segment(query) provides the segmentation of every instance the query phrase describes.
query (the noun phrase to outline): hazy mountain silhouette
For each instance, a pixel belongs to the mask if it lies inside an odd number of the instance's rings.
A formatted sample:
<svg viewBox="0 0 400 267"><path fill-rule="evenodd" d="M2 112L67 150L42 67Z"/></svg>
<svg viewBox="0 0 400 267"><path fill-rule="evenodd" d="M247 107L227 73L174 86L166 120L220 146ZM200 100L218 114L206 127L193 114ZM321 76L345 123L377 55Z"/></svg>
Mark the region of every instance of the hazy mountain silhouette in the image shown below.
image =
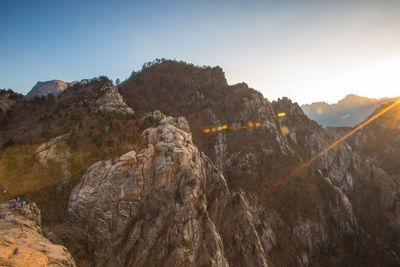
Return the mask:
<svg viewBox="0 0 400 267"><path fill-rule="evenodd" d="M356 125L364 120L381 105L397 99L395 98L384 98L378 99L356 96L358 95L350 94L343 99L334 104L329 104L325 102L315 102L311 104L306 104L301 106L305 114L311 119L316 121L324 127L331 126L347 126L351 127Z"/></svg>

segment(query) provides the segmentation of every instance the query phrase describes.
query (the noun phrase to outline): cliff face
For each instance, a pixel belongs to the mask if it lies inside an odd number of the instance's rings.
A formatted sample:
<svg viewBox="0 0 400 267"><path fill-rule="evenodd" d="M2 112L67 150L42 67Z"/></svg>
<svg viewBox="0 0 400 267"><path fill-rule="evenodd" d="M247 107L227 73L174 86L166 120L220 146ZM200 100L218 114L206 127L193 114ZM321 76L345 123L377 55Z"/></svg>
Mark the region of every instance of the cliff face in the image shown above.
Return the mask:
<svg viewBox="0 0 400 267"><path fill-rule="evenodd" d="M96 266L153 266L161 264L165 266L267 266L266 256L254 225L254 219L249 210L248 204L241 193L231 193L223 176L208 158L194 146L188 124L184 118L164 117L160 112L154 112L154 118L160 121L158 127L146 129L142 135L148 141L149 147L141 151L130 151L114 161L101 161L91 166L71 194L69 205L69 220L72 225L78 239L82 239L89 244L89 250L94 250Z"/></svg>
<svg viewBox="0 0 400 267"><path fill-rule="evenodd" d="M35 203L31 203L25 204L22 208L14 209L8 208L8 203L4 203L0 205L0 210L6 212L6 217L0 221L0 265L5 266L76 266L72 257L65 247L58 245L52 243L42 235L41 226L40 210Z"/></svg>

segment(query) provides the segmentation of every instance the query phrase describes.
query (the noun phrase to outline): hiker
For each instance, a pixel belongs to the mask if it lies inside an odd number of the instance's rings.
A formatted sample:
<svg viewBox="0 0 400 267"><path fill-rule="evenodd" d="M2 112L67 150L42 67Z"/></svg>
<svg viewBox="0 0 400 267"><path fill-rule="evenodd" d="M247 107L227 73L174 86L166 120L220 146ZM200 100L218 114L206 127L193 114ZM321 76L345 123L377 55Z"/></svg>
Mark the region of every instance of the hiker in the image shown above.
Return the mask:
<svg viewBox="0 0 400 267"><path fill-rule="evenodd" d="M9 207L11 210L12 206L12 203L9 203Z"/></svg>
<svg viewBox="0 0 400 267"><path fill-rule="evenodd" d="M17 202L21 201L20 200L20 196L17 197Z"/></svg>
<svg viewBox="0 0 400 267"><path fill-rule="evenodd" d="M15 248L13 252L13 255L17 255L19 251L18 248Z"/></svg>
<svg viewBox="0 0 400 267"><path fill-rule="evenodd" d="M21 199L20 201L21 207L22 208L24 203L25 202Z"/></svg>
<svg viewBox="0 0 400 267"><path fill-rule="evenodd" d="M14 208L17 208L17 201L14 205Z"/></svg>

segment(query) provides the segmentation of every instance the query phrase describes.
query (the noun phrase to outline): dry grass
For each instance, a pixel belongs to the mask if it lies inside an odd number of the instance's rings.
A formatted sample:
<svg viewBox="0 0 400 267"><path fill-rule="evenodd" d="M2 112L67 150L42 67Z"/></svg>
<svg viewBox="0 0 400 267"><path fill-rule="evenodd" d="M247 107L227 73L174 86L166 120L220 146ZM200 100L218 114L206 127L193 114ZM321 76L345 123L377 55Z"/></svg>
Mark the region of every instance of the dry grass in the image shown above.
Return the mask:
<svg viewBox="0 0 400 267"><path fill-rule="evenodd" d="M7 198L28 192L39 190L42 188L58 183L63 179L62 171L60 165L56 162L49 160L47 166L43 166L38 160L36 150L38 146L36 145L20 145L16 146L7 147L0 160L0 183L8 192Z"/></svg>

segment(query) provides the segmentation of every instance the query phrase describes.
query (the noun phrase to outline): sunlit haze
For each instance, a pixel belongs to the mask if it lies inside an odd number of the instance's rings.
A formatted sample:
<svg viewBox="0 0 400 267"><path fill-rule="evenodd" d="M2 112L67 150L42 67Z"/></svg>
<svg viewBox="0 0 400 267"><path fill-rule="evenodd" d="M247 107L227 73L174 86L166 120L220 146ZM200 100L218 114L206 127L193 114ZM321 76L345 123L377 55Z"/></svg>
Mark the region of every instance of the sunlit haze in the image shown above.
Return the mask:
<svg viewBox="0 0 400 267"><path fill-rule="evenodd" d="M27 93L36 82L54 79L70 81L102 75L125 80L133 70L139 70L143 63L159 58L167 58L181 60L198 65L222 66L230 84L244 81L251 87L262 92L270 101L284 95L301 104L319 101L336 102L349 93L376 98L398 96L400 83L400 1L371 0L357 1L213 1L62 1L0 1L0 8L0 88L11 88L20 93Z"/></svg>

